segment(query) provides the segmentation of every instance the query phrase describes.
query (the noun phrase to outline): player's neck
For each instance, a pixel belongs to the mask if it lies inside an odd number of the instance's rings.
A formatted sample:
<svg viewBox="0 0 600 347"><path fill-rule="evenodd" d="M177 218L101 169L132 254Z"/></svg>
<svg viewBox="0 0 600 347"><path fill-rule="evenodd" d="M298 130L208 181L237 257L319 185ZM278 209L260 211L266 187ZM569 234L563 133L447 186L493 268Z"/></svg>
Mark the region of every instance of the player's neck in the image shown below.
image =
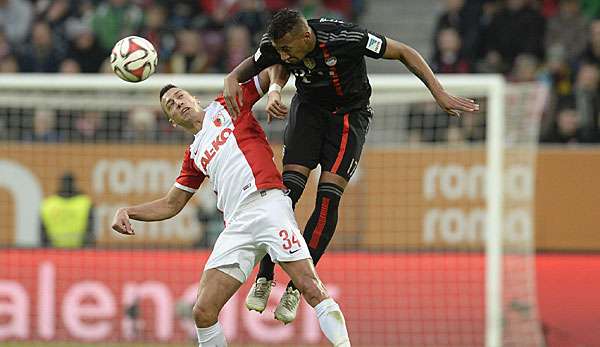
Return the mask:
<svg viewBox="0 0 600 347"><path fill-rule="evenodd" d="M205 112L202 108L198 111L191 111L195 113L193 113L193 117L190 125L189 128L186 128L187 131L195 135L196 134L202 130L203 121L205 116Z"/></svg>

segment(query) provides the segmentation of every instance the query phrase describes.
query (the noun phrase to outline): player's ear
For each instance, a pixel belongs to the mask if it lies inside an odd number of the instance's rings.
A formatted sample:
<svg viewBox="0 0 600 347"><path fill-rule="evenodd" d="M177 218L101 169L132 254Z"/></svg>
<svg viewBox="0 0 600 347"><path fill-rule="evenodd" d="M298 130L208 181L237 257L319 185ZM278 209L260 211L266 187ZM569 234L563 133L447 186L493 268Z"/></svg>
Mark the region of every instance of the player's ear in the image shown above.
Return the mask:
<svg viewBox="0 0 600 347"><path fill-rule="evenodd" d="M309 42L311 38L311 34L310 31L306 31L305 30L304 35L303 37L305 41Z"/></svg>

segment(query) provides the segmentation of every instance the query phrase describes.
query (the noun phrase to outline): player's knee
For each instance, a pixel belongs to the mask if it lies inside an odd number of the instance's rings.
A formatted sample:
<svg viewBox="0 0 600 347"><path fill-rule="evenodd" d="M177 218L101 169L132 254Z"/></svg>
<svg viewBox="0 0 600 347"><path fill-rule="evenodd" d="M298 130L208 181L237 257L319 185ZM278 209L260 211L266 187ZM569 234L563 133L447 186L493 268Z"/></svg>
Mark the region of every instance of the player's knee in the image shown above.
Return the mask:
<svg viewBox="0 0 600 347"><path fill-rule="evenodd" d="M197 327L208 327L214 325L218 318L219 313L217 308L212 305L208 304L202 304L197 302L194 306L192 311L195 323Z"/></svg>
<svg viewBox="0 0 600 347"><path fill-rule="evenodd" d="M303 276L299 282L299 283L294 282L294 284L300 291L310 305L314 306L320 302L328 297L327 292L323 284L317 277L311 276Z"/></svg>

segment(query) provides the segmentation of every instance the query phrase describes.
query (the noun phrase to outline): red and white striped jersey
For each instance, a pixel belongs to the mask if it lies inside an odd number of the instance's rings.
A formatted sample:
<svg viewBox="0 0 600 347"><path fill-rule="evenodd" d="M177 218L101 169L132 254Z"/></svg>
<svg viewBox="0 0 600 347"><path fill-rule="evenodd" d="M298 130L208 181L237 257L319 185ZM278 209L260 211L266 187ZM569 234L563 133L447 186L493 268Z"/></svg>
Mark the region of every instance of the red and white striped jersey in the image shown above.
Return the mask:
<svg viewBox="0 0 600 347"><path fill-rule="evenodd" d="M285 189L281 176L274 162L273 153L264 132L252 113L251 108L263 94L260 87L258 76L241 85L243 92L243 105L240 113L235 122L230 116L226 108L222 95L204 109L205 113L202 128L196 135L193 142L186 151L180 174L176 180L175 187L193 193L198 189L205 178L209 179L217 196L217 208L223 212L226 222L245 197L258 190L277 189Z"/></svg>

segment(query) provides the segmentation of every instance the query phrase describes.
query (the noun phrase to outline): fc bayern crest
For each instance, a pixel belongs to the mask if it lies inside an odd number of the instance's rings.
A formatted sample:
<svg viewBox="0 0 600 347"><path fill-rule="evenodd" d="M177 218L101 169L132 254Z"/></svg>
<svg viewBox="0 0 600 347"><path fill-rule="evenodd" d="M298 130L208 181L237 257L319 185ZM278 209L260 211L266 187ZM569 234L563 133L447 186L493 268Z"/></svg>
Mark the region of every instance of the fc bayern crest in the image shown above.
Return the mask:
<svg viewBox="0 0 600 347"><path fill-rule="evenodd" d="M325 64L330 67L335 66L337 62L337 58L333 56L326 59Z"/></svg>
<svg viewBox="0 0 600 347"><path fill-rule="evenodd" d="M303 62L306 67L311 70L315 68L316 64L315 60L312 58L311 58L308 57L303 59Z"/></svg>
<svg viewBox="0 0 600 347"><path fill-rule="evenodd" d="M222 119L221 118L221 114L219 113L213 117L213 122L216 127L220 127L223 123Z"/></svg>

